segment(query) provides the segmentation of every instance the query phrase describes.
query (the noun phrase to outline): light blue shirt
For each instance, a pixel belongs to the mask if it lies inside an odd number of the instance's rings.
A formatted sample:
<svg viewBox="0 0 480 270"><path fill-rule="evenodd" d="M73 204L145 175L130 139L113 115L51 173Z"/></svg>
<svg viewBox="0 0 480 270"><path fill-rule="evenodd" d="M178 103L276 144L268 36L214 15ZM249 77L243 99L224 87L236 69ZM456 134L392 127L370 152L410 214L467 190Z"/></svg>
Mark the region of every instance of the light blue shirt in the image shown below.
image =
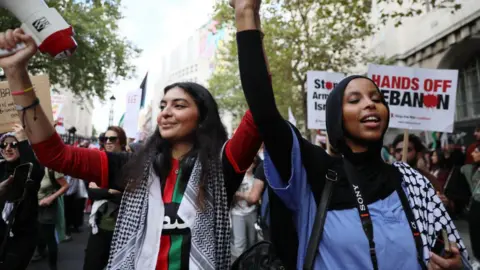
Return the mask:
<svg viewBox="0 0 480 270"><path fill-rule="evenodd" d="M421 268L417 260L417 253L415 243L404 211L397 193L394 192L386 198L368 205L373 225L375 247L379 269L406 269L413 270ZM352 209L329 211L327 215L323 235L316 258L314 269L373 269L369 249L368 240L362 228L358 210L354 208ZM302 163L298 139L293 131L292 160L292 174L287 184L281 179L267 151L265 151L264 167L267 180L275 192L294 213L294 221L297 231L299 243L297 269L302 269L309 239L312 229L317 207L313 194L307 181L306 173ZM405 186L404 191L408 194Z"/></svg>

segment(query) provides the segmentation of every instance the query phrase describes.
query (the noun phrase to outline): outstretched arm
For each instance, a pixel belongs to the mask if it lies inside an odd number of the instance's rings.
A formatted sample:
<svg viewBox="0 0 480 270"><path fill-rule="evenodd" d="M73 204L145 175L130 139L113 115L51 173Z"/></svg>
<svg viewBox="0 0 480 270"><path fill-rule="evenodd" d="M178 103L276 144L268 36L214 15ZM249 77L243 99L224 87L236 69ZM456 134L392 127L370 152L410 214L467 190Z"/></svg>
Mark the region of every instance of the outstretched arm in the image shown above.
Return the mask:
<svg viewBox="0 0 480 270"><path fill-rule="evenodd" d="M56 171L64 173L71 176L90 181L103 181L108 178L108 169L107 158L105 154L94 150L75 148L66 146L56 133L54 128L41 107L38 103L38 99L32 85L27 69L28 62L36 52L37 48L35 43L31 37L24 34L22 29L17 29L0 33L0 49L12 49L18 43L23 42L27 47L9 56L0 58L0 66L4 69L10 88L14 102L24 109L19 111L19 116L22 123L25 128L26 134L41 164Z"/></svg>
<svg viewBox="0 0 480 270"><path fill-rule="evenodd" d="M263 46L262 39L262 34L258 29L260 18L259 14L260 0L238 0L234 2L236 18L238 52L241 80L245 96L254 120L263 141L266 149L269 153L282 179L286 181L290 178L292 143L293 137L288 123L283 119L276 106L273 90Z"/></svg>

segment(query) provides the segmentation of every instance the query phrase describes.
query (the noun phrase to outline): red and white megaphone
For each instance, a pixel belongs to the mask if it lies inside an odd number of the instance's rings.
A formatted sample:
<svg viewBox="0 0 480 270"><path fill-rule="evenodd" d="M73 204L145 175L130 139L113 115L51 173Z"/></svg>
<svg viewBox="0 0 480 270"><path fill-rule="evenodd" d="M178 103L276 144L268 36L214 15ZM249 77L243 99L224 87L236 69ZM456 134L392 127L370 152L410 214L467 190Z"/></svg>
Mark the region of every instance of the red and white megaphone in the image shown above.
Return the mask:
<svg viewBox="0 0 480 270"><path fill-rule="evenodd" d="M40 51L47 54L57 59L69 57L75 51L77 44L73 37L74 33L73 29L63 18L56 9L48 7L43 0L0 0L0 7L7 9L15 15L22 23L21 27L25 33L33 37ZM12 50L0 50L0 58L12 54L16 51L24 48L25 44L19 44Z"/></svg>

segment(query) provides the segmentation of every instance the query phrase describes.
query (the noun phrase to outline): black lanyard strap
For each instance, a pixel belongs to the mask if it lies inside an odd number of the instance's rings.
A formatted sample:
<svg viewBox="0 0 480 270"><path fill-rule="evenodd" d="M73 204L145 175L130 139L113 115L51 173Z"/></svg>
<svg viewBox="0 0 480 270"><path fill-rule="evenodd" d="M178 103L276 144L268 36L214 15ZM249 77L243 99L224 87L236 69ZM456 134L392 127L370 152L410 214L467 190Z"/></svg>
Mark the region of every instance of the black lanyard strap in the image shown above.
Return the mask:
<svg viewBox="0 0 480 270"><path fill-rule="evenodd" d="M347 160L343 158L344 166L348 180L352 186L352 190L356 199L357 207L362 225L363 231L364 231L369 243L369 251L374 270L378 270L378 263L375 248L373 225L369 211L361 192L361 188L355 176L358 174L352 164ZM415 218L410 206L406 195L401 184L401 176L393 166L389 172L390 179L399 179L395 183L396 187L396 191L399 197L410 227L415 242L417 253L417 259L420 265L423 270L427 269L423 259L423 245L420 232L418 230Z"/></svg>
<svg viewBox="0 0 480 270"><path fill-rule="evenodd" d="M373 230L373 225L367 205L364 200L359 186L354 184L349 180L352 184L353 191L356 198L357 208L359 213L362 226L364 232L367 237L369 245L369 251L374 270L378 270L378 262L375 249L374 235Z"/></svg>

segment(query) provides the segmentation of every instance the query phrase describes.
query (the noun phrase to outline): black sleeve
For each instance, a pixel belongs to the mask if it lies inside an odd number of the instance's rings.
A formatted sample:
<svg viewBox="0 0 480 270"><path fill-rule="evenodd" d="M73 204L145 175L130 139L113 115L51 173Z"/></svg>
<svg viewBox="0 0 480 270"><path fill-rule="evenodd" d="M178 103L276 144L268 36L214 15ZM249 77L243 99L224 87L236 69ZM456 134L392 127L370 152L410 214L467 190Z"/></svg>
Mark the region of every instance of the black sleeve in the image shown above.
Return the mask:
<svg viewBox="0 0 480 270"><path fill-rule="evenodd" d="M97 200L110 200L108 201L118 204L122 203L121 202L122 194L109 194L108 189L96 188L88 188L88 195L89 199L96 201Z"/></svg>
<svg viewBox="0 0 480 270"><path fill-rule="evenodd" d="M260 180L264 182L266 182L266 177L264 171L264 164L262 160L259 165L257 167L254 174L254 178Z"/></svg>
<svg viewBox="0 0 480 270"><path fill-rule="evenodd" d="M228 204L231 205L233 199L235 194L243 180L245 173L237 173L234 168L229 161L225 153L225 150L223 150L222 157L222 161L224 176L224 183L226 188L228 199Z"/></svg>
<svg viewBox="0 0 480 270"><path fill-rule="evenodd" d="M240 73L243 90L250 109L266 148L270 156L282 179L288 181L291 169L292 134L289 124L282 117L276 106L273 90L265 59L260 31L254 30L237 32L237 41Z"/></svg>
<svg viewBox="0 0 480 270"><path fill-rule="evenodd" d="M90 199L95 201L97 200L101 200L108 199L109 194L107 189L99 188L87 188L89 200Z"/></svg>
<svg viewBox="0 0 480 270"><path fill-rule="evenodd" d="M133 154L125 152L116 153L106 152L108 160L109 183L109 187L116 190L123 191L124 184L124 180L122 177L121 172L123 167L129 160Z"/></svg>
<svg viewBox="0 0 480 270"><path fill-rule="evenodd" d="M28 163L32 163L33 165L31 175L31 179L36 182L40 183L40 182L43 178L45 174L45 170L43 166L39 163L29 143L27 140L25 140L18 143L18 148L20 156L20 164Z"/></svg>

